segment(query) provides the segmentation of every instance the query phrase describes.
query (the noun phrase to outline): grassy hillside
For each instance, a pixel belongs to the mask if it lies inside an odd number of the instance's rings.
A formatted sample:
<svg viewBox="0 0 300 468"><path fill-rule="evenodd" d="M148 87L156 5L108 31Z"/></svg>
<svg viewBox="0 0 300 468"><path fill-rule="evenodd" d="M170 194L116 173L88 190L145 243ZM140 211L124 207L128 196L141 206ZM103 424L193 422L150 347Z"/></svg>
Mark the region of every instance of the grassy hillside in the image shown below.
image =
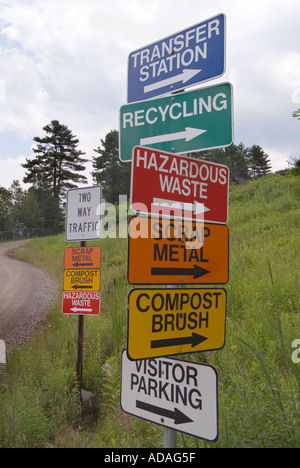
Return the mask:
<svg viewBox="0 0 300 468"><path fill-rule="evenodd" d="M219 440L215 445L178 433L178 447L300 447L300 365L291 360L294 340L300 339L300 214L299 177L270 175L242 186L232 186L230 192L230 280L226 287L228 295L226 345L221 351L185 355L186 359L215 365L219 374ZM97 244L102 245L102 296L101 317L85 317L83 388L95 394L92 412L82 415L76 387L75 365L77 354L77 318L62 315L60 299L53 306L41 329L23 349L12 353L6 373L0 377L0 447L162 447L162 429L155 425L124 414L119 405L120 379L120 354L126 343L126 315L127 293L131 289L126 280L127 256L127 241L123 239L104 239ZM49 271L63 287L63 257L66 244L62 236L34 240L18 253L20 257Z"/></svg>

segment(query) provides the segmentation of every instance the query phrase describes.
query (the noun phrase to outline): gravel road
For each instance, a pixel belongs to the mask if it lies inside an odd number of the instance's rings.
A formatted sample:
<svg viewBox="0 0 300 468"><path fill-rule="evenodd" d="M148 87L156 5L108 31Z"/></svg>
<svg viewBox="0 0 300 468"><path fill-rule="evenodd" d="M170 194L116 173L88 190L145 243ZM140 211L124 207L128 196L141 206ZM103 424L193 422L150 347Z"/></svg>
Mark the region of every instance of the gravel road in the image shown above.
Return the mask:
<svg viewBox="0 0 300 468"><path fill-rule="evenodd" d="M27 340L48 311L57 289L54 281L44 271L40 270L29 264L18 260L14 256L14 250L26 244L28 240L24 240L0 244L0 339L5 340L8 351L13 343L19 346Z"/></svg>

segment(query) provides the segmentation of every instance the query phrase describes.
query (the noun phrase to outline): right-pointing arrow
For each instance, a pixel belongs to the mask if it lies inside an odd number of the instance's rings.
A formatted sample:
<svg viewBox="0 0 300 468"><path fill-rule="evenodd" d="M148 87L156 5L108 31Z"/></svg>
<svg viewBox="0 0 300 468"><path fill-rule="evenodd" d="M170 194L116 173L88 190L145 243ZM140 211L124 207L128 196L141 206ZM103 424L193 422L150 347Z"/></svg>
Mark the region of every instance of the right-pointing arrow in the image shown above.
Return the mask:
<svg viewBox="0 0 300 468"><path fill-rule="evenodd" d="M192 335L187 337L165 339L159 340L155 340L151 341L151 348L160 348L172 346L178 346L188 344L190 344L192 348L196 346L206 340L207 340L207 337L205 337L196 333L192 333Z"/></svg>
<svg viewBox="0 0 300 468"><path fill-rule="evenodd" d="M181 268L155 267L151 268L151 275L155 276L162 275L174 275L189 276L193 276L193 279L197 279L211 272L197 265L195 265L191 268Z"/></svg>
<svg viewBox="0 0 300 468"><path fill-rule="evenodd" d="M174 76L164 80L159 81L155 83L148 85L144 87L144 93L147 93L163 87L172 85L178 82L186 83L190 80L196 75L202 71L201 69L184 69L182 73L179 75Z"/></svg>
<svg viewBox="0 0 300 468"><path fill-rule="evenodd" d="M137 400L136 401L136 407L145 411L160 415L173 420L176 425L185 423L194 422L189 417L176 408L173 409L175 410L169 410Z"/></svg>
<svg viewBox="0 0 300 468"><path fill-rule="evenodd" d="M195 203L190 203L172 200L153 197L153 203L151 203L155 206L158 206L163 208L178 209L187 211L191 211L196 215L202 214L208 211L210 211L210 208L206 207L203 203L200 203L196 201L193 202Z"/></svg>
<svg viewBox="0 0 300 468"><path fill-rule="evenodd" d="M208 131L206 130L189 127L186 127L184 131L174 133L170 134L166 134L148 137L140 139L140 144L143 145L148 145L165 142L170 141L174 141L178 140L185 139L186 142L191 140Z"/></svg>

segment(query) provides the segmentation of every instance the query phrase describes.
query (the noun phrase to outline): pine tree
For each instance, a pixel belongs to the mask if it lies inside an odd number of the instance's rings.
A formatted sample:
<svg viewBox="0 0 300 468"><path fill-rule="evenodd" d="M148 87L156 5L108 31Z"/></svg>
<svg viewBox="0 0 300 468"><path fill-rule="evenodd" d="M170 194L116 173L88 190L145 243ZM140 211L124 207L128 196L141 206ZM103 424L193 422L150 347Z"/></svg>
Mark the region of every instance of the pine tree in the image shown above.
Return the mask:
<svg viewBox="0 0 300 468"><path fill-rule="evenodd" d="M249 153L249 165L251 177L255 178L256 177L260 177L265 175L271 171L271 166L270 161L268 156L259 145L254 145L250 148Z"/></svg>
<svg viewBox="0 0 300 468"><path fill-rule="evenodd" d="M230 181L236 183L248 180L250 176L249 175L248 163L249 153L249 149L245 147L243 143L237 145L232 144L228 147L224 148L219 148L211 150L204 152L191 154L192 157L197 157L208 161L215 162L219 164L223 164L229 167L230 173Z"/></svg>
<svg viewBox="0 0 300 468"><path fill-rule="evenodd" d="M76 187L78 183L87 183L86 177L80 173L85 170L84 164L88 160L81 158L85 153L77 149L79 141L72 133L67 126L61 124L57 120L53 120L42 129L46 132L46 136L42 138L34 136L34 140L37 144L33 150L36 156L33 160L26 159L26 163L21 165L28 170L23 180L26 183L31 183L37 188L44 188L46 191L50 189L54 198L59 200L65 193L67 189Z"/></svg>
<svg viewBox="0 0 300 468"><path fill-rule="evenodd" d="M92 174L94 181L102 186L103 196L107 202L115 204L119 202L119 195L127 195L129 198L130 190L130 163L122 163L119 158L119 134L117 130L111 130L106 136L104 142L101 138L101 143L103 148L99 147L93 150L101 156L93 157L93 167L95 170Z"/></svg>

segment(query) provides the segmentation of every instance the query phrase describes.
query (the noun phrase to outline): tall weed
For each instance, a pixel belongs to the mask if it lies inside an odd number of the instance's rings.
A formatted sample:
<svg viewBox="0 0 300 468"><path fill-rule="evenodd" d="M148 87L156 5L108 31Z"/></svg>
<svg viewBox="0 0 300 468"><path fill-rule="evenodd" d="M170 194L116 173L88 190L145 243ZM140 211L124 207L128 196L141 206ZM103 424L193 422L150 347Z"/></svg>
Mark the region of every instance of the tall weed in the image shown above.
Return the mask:
<svg viewBox="0 0 300 468"><path fill-rule="evenodd" d="M300 447L300 365L291 362L292 342L300 337L300 262L299 249L300 227L300 201L296 189L297 177L269 175L242 186L233 186L230 190L230 279L226 287L228 299L226 329L226 343L222 350L206 353L196 353L185 356L186 359L213 364L219 373L219 441L213 444L187 436L178 437L178 446L193 448L206 447ZM124 414L119 406L120 370L120 354L126 343L127 294L131 289L126 280L127 256L127 239L104 239L97 243L102 249L101 284L101 317L85 317L83 387L95 393L99 410L92 440L80 423L81 409L76 387L75 366L76 362L77 318L62 316L59 303L54 306L43 326L44 332L35 336L19 351L15 351L10 358L7 370L0 378L0 446L49 446L120 447L158 447L162 445L162 430L158 426ZM51 272L62 287L64 239L62 235L54 238L31 241L20 253L22 257Z"/></svg>

